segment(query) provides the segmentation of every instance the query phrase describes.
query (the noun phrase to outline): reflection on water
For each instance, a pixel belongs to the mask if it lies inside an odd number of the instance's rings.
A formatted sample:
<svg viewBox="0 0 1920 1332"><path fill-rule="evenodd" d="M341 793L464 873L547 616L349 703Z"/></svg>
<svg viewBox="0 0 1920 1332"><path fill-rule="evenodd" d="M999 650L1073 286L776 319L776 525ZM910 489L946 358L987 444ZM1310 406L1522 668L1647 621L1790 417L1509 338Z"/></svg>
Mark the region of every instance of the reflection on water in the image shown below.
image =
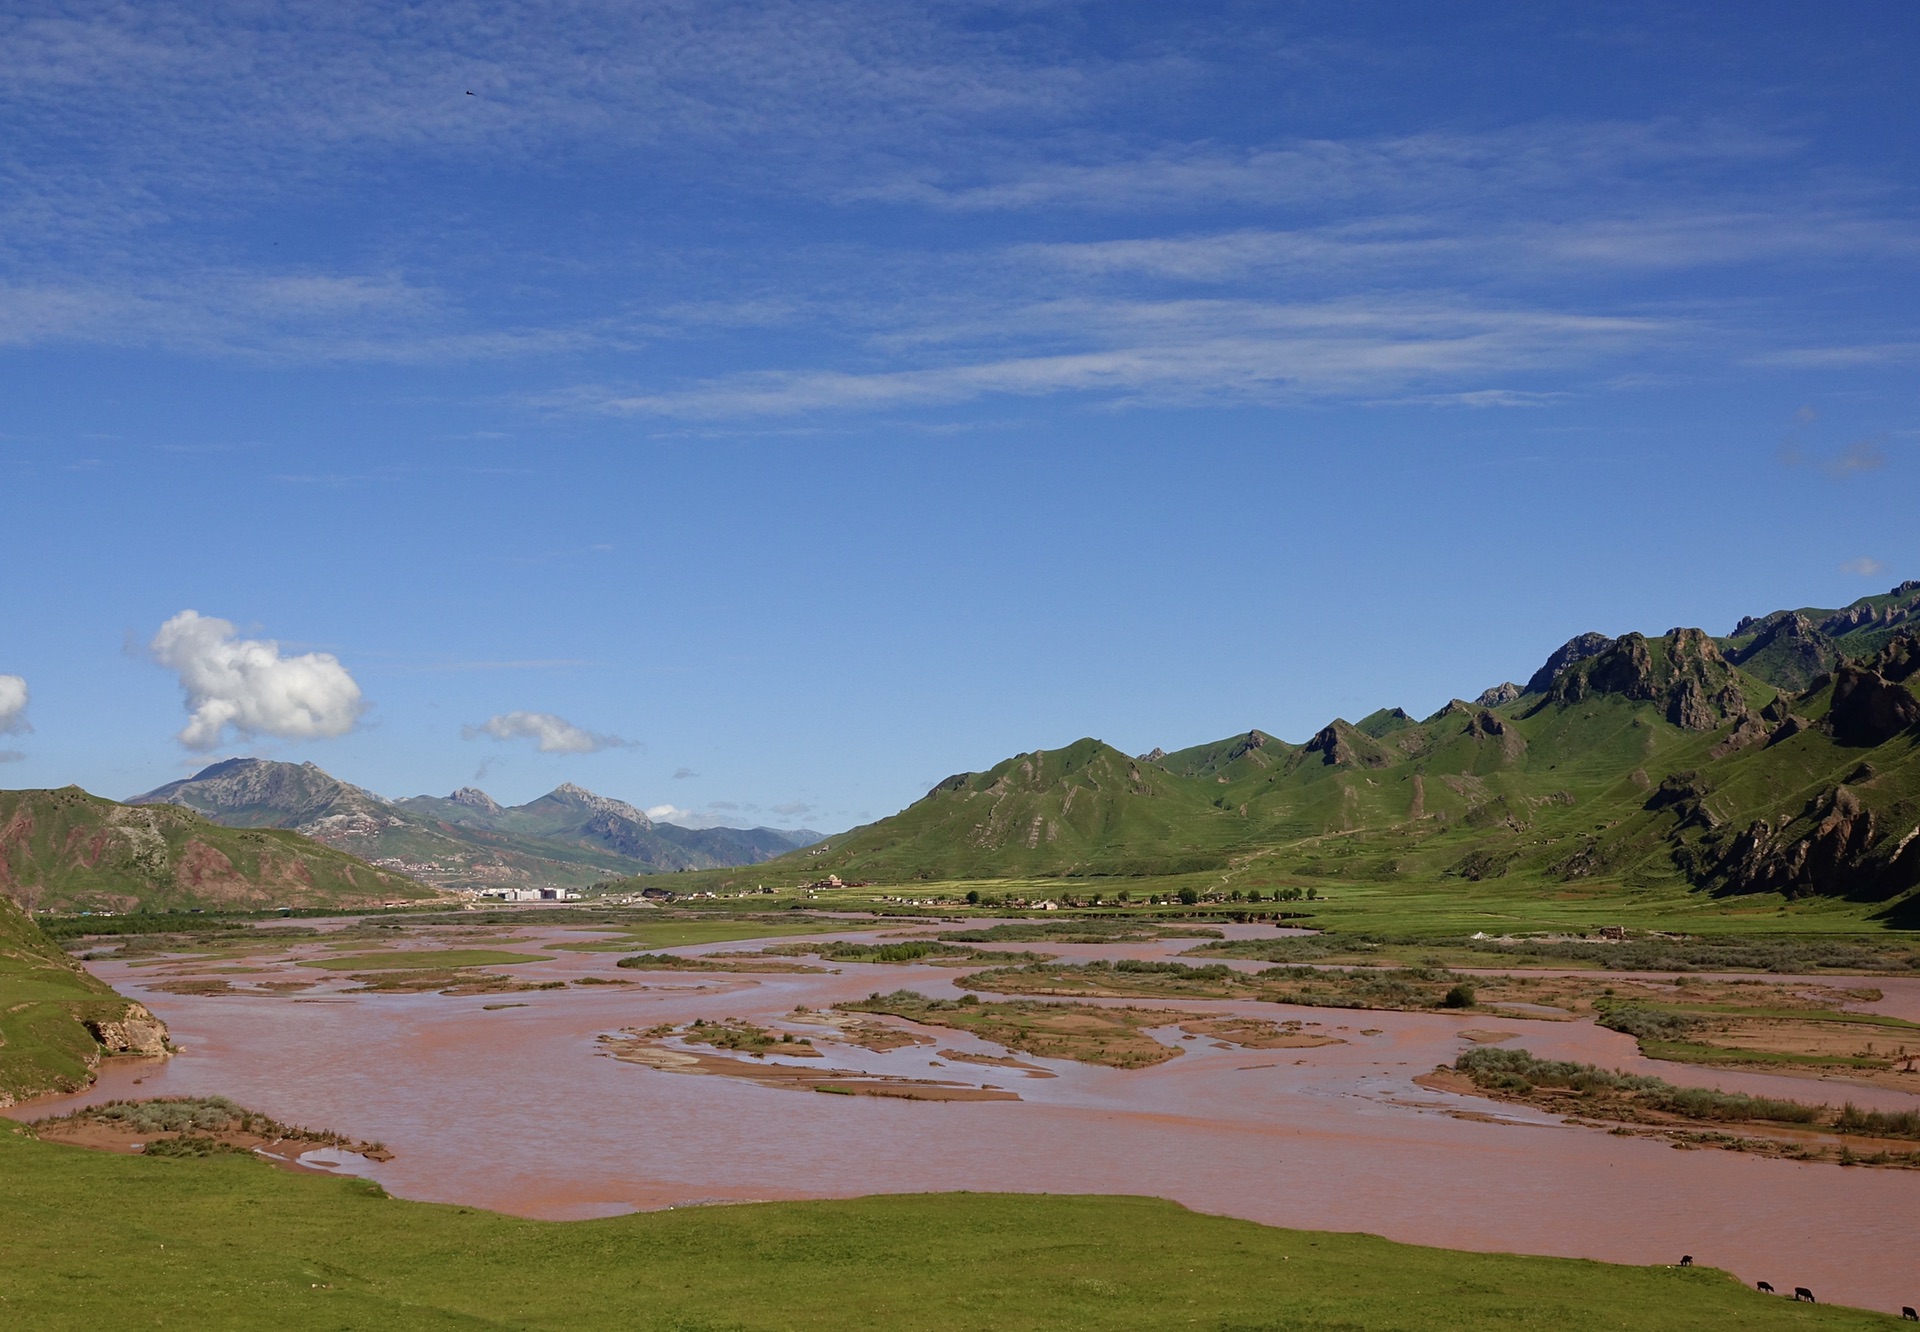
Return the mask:
<svg viewBox="0 0 1920 1332"><path fill-rule="evenodd" d="M1368 1231L1415 1243L1657 1264L1683 1255L1785 1288L1807 1284L1827 1299L1894 1310L1920 1296L1909 1253L1920 1210L1920 1171L1853 1169L1701 1150L1562 1124L1525 1108L1428 1091L1411 1079L1455 1057L1489 1018L1153 999L1151 1007L1311 1021L1341 1044L1262 1051L1157 1033L1184 1053L1156 1067L1124 1071L1034 1058L1053 1078L932 1054L928 1045L881 1052L833 1046L836 1065L907 1076L989 1081L1018 1091L1021 1101L932 1103L796 1093L726 1078L668 1073L600 1056L602 1033L723 1016L777 1024L799 1004L816 1008L901 986L953 996L953 969L845 964L835 974L734 976L616 971L617 953L566 952L509 970L525 982L619 979L637 982L500 995L344 994L337 974L290 965L293 958L326 955L319 941L244 961L272 972L233 980L317 979L316 987L282 994L193 996L150 988L173 968L94 962L98 975L164 1017L185 1052L166 1063L112 1066L87 1095L18 1109L34 1115L118 1097L220 1093L280 1119L384 1142L397 1155L383 1164L341 1154L312 1164L367 1173L397 1195L560 1219L687 1203L967 1189L1165 1195L1200 1210L1295 1227ZM1594 1062L1690 1083L1899 1109L1916 1103L1897 1092L1655 1063L1640 1058L1631 1038L1584 1023L1537 1021L1509 1007L1496 1024L1537 1055ZM1024 944L1076 960L1174 957L1193 940L1117 945ZM1920 978L1874 978L1883 1011L1920 1012ZM935 1029L939 1049L970 1057L1006 1053L959 1031ZM515 952L584 937L579 931L519 929ZM743 950L756 944L732 943L679 952Z"/></svg>

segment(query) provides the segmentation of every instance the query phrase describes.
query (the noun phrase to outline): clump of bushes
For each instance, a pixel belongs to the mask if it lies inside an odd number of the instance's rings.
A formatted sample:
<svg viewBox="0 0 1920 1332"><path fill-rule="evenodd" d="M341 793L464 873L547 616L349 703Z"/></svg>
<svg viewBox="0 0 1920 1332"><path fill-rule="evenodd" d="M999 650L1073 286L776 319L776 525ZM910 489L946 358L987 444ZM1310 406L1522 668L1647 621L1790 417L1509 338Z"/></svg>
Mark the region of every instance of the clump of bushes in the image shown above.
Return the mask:
<svg viewBox="0 0 1920 1332"><path fill-rule="evenodd" d="M201 1098L169 1098L141 1101L114 1101L82 1113L96 1120L119 1125L141 1134L231 1131L254 1132L273 1137L273 1131L285 1127L266 1117L246 1110L224 1097L213 1096Z"/></svg>
<svg viewBox="0 0 1920 1332"><path fill-rule="evenodd" d="M1278 938L1223 941L1205 944L1188 951L1188 955L1215 955L1270 962L1308 962L1333 955L1336 950L1328 945L1323 936L1287 936ZM1341 951L1363 952L1374 950L1371 945L1354 945Z"/></svg>
<svg viewBox="0 0 1920 1332"><path fill-rule="evenodd" d="M980 929L944 931L936 936L943 941L961 943L1048 941L1085 943L1129 942L1165 938L1222 939L1221 930L1202 927L1171 926L1157 922L1109 918L1071 918L1057 921L1027 921L1007 923Z"/></svg>
<svg viewBox="0 0 1920 1332"><path fill-rule="evenodd" d="M179 1136L147 1143L147 1154L206 1155L207 1151L163 1145L179 1141L211 1141L209 1135L219 1133L243 1133L269 1139L295 1139L329 1145L348 1146L352 1140L335 1132L291 1126L245 1108L222 1096L158 1098L138 1101L117 1100L40 1122L44 1124L90 1121L117 1126L144 1137L171 1133Z"/></svg>
<svg viewBox="0 0 1920 1332"><path fill-rule="evenodd" d="M1453 1066L1483 1088L1523 1095L1542 1088L1571 1090L1585 1097L1631 1098L1648 1108L1689 1118L1729 1122L1756 1121L1809 1124L1819 1123L1826 1108L1785 1100L1703 1088L1678 1087L1655 1077L1629 1074L1574 1062L1536 1059L1527 1050L1481 1047L1462 1054Z"/></svg>
<svg viewBox="0 0 1920 1332"><path fill-rule="evenodd" d="M1649 1008L1636 1005L1623 1005L1607 1009L1596 1019L1601 1026L1630 1035L1640 1040L1674 1041L1683 1039L1700 1023L1700 1019L1692 1015Z"/></svg>
<svg viewBox="0 0 1920 1332"><path fill-rule="evenodd" d="M1842 941L1810 939L1648 939L1611 943L1580 940L1522 940L1511 942L1469 939L1421 940L1417 942L1442 943L1491 954L1594 964L1614 971L1761 971L1779 974L1809 974L1825 968L1865 971L1900 971L1920 969L1920 952L1904 946L1875 947Z"/></svg>
<svg viewBox="0 0 1920 1332"><path fill-rule="evenodd" d="M1895 1111L1889 1112L1864 1110L1848 1102L1842 1108L1833 1126L1839 1131L1885 1137L1920 1138L1920 1111Z"/></svg>
<svg viewBox="0 0 1920 1332"><path fill-rule="evenodd" d="M200 1158L218 1155L252 1155L249 1149L205 1136L188 1135L175 1138L163 1138L148 1142L142 1148L142 1154L149 1157L174 1158Z"/></svg>
<svg viewBox="0 0 1920 1332"><path fill-rule="evenodd" d="M1297 987L1286 993L1284 1002L1316 1006L1397 1009L1433 1008L1444 1004L1446 992L1441 986L1465 984L1459 976L1442 968L1424 967L1346 970L1280 966L1257 972L1254 978L1259 981L1289 983Z"/></svg>

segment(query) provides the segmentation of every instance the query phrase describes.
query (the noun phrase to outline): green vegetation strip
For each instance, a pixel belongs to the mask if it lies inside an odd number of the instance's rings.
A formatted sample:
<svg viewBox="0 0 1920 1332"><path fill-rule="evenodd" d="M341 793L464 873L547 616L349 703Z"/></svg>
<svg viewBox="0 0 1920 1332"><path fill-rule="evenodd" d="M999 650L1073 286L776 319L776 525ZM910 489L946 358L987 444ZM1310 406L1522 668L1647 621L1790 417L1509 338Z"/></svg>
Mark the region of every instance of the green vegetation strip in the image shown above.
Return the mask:
<svg viewBox="0 0 1920 1332"><path fill-rule="evenodd" d="M1473 1007L1476 999L1472 979L1436 969L1420 968L1339 970L1297 966L1277 966L1253 973L1240 972L1219 963L1197 966L1182 963L1125 959L1115 962L1101 960L1083 964L1042 963L985 970L959 978L955 984L967 989L1009 994L1084 995L1099 997L1256 999L1305 1006L1409 1010Z"/></svg>
<svg viewBox="0 0 1920 1332"><path fill-rule="evenodd" d="M895 943L873 943L842 941L817 944L790 944L773 946L764 951L769 955L788 956L816 955L827 961L882 964L905 964L923 961L939 962L1027 962L1051 960L1056 955L1027 951L997 951L926 940L909 940Z"/></svg>
<svg viewBox="0 0 1920 1332"><path fill-rule="evenodd" d="M302 961L301 966L338 971L367 971L413 969L445 970L468 967L513 965L523 963L554 960L546 956L485 949L442 949L438 950L416 950L359 954Z"/></svg>
<svg viewBox="0 0 1920 1332"><path fill-rule="evenodd" d="M1539 1089L1572 1091L1602 1111L1628 1101L1653 1111L1695 1121L1756 1122L1798 1125L1883 1137L1920 1138L1920 1111L1882 1112L1859 1109L1849 1103L1836 1112L1825 1106L1714 1089L1676 1086L1656 1077L1628 1074L1582 1063L1538 1059L1523 1049L1482 1047L1462 1053L1453 1066L1484 1090L1524 1097Z"/></svg>
<svg viewBox="0 0 1920 1332"><path fill-rule="evenodd" d="M1810 1307L1756 1294L1720 1272L1454 1252L1398 1245L1373 1237L1282 1230L1188 1212L1169 1202L1138 1198L942 1195L694 1208L558 1224L390 1199L365 1182L288 1174L237 1156L147 1161L0 1136L0 1304L8 1324L57 1331L160 1324L208 1329L444 1329L458 1327L674 1329L1085 1329L1162 1328L1326 1330L1622 1328L1642 1332L1893 1327L1893 1319L1830 1305Z"/></svg>
<svg viewBox="0 0 1920 1332"><path fill-rule="evenodd" d="M797 935L842 933L863 927L859 922L830 921L811 918L800 921L741 919L647 921L628 926L620 939L586 941L556 945L570 951L629 951L635 948L654 949Z"/></svg>
<svg viewBox="0 0 1920 1332"><path fill-rule="evenodd" d="M943 931L936 936L939 940L957 943L1010 942L1104 943L1179 938L1221 939L1221 932L1211 928L1170 925L1158 921L1109 917L1085 917L1058 920L1006 923L979 929Z"/></svg>

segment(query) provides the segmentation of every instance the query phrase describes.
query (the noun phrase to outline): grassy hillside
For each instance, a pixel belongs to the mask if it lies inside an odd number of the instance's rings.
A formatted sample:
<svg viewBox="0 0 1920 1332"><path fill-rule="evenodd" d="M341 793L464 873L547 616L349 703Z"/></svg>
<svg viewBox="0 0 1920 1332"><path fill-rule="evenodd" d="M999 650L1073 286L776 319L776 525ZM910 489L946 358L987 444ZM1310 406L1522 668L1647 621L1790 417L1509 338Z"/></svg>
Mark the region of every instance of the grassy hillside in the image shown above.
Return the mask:
<svg viewBox="0 0 1920 1332"><path fill-rule="evenodd" d="M124 1045L128 1017L139 1021L147 1015L77 966L42 934L15 904L0 896L0 1106L45 1093L74 1090L87 1085L101 1052L101 1036ZM136 1038L156 1039L163 1031L155 1024L152 1029L130 1033Z"/></svg>
<svg viewBox="0 0 1920 1332"><path fill-rule="evenodd" d="M189 810L165 805L130 807L70 787L57 790L0 791L0 894L33 911L99 910L359 906L400 899L432 898L433 891L408 878L282 829L227 829Z"/></svg>
<svg viewBox="0 0 1920 1332"><path fill-rule="evenodd" d="M1238 831L1213 804L1213 795L1198 782L1125 755L1097 741L1087 738L1062 749L1016 755L986 772L953 776L900 814L768 865L895 879L1038 873L1166 873L1218 863Z"/></svg>
<svg viewBox="0 0 1920 1332"><path fill-rule="evenodd" d="M463 1208L400 1202L361 1182L282 1173L250 1158L125 1158L0 1135L0 1290L7 1322L49 1330L170 1324L200 1328L446 1328L464 1326L654 1329L1107 1329L1193 1326L1217 1329L1523 1329L1868 1328L1894 1325L1882 1315L1763 1296L1710 1269L1646 1268L1416 1248L1365 1236L1282 1230L1193 1213L1154 1199L961 1194L691 1208L593 1221L542 1224Z"/></svg>
<svg viewBox="0 0 1920 1332"><path fill-rule="evenodd" d="M1920 637L1896 633L1871 658L1818 675L1799 691L1783 690L1734 666L1700 630L1677 630L1663 637L1587 641L1529 686L1491 703L1454 702L1422 721L1388 708L1352 724L1337 719L1299 746L1256 731L1174 753L1131 758L1095 740L1014 757L986 772L951 777L902 813L740 875L674 876L688 887L762 882L784 888L830 875L877 883L1119 876L1189 876L1201 892L1260 892L1340 885L1417 886L1471 895L1470 886L1499 884L1540 896L1618 902L1635 896L1838 900L1893 924L1915 924L1920 866Z"/></svg>

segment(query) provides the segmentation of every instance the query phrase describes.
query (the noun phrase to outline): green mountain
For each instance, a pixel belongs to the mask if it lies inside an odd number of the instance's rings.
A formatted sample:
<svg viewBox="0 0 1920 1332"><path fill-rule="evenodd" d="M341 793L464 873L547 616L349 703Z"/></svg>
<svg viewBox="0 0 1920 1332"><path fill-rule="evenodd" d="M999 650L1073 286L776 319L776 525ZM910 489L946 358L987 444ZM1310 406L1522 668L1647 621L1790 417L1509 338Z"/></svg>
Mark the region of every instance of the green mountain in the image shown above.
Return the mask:
<svg viewBox="0 0 1920 1332"><path fill-rule="evenodd" d="M1718 642L1729 661L1753 675L1784 688L1800 690L1844 660L1861 660L1879 652L1901 629L1920 629L1920 581L1910 579L1882 595L1863 598L1842 609L1804 608L1742 619L1730 636Z"/></svg>
<svg viewBox="0 0 1920 1332"><path fill-rule="evenodd" d="M584 887L605 879L661 870L698 869L757 863L818 840L818 834L770 829L691 829L655 822L634 806L567 784L528 804L505 808L481 791L466 787L450 796L389 800L333 777L316 766L243 758L215 763L191 777L132 798L130 805L181 805L229 827L289 829L417 879L443 887L536 886Z"/></svg>
<svg viewBox="0 0 1920 1332"><path fill-rule="evenodd" d="M212 823L189 809L125 806L69 786L59 790L0 791L0 894L30 910L243 909L282 906L364 906L390 900L432 897L434 892L409 878L285 830L237 830Z"/></svg>
<svg viewBox="0 0 1920 1332"><path fill-rule="evenodd" d="M1513 875L1545 885L1682 885L1721 895L1767 892L1891 904L1920 885L1920 582L1838 612L1784 612L1743 623L1727 640L1680 628L1660 637L1583 635L1558 649L1524 687L1506 684L1417 720L1397 708L1330 723L1301 745L1256 731L1174 752L1131 758L1094 739L1016 756L985 772L951 777L904 811L767 868L866 879L1162 874L1208 868L1250 887L1289 878L1477 880ZM1917 896L1895 908L1896 918L1911 916Z"/></svg>

